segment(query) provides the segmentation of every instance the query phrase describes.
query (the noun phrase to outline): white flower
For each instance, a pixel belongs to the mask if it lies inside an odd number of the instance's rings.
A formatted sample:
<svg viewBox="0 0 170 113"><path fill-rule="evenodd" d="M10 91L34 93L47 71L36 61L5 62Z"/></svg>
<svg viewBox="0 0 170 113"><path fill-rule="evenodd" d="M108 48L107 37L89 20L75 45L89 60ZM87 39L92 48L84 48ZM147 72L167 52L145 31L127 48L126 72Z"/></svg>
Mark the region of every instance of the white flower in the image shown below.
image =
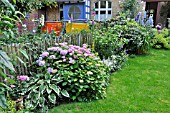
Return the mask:
<svg viewBox="0 0 170 113"><path fill-rule="evenodd" d="M83 80L79 80L80 84L81 83L85 82Z"/></svg>
<svg viewBox="0 0 170 113"><path fill-rule="evenodd" d="M87 72L88 75L92 75L93 73L90 71Z"/></svg>

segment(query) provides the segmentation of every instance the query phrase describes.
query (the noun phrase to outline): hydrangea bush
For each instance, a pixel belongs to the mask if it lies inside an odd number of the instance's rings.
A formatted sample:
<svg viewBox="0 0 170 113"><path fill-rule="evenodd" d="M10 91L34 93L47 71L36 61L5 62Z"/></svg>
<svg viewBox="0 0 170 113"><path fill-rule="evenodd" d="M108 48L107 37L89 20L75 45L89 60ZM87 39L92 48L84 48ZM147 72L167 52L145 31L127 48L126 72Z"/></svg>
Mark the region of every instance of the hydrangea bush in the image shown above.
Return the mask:
<svg viewBox="0 0 170 113"><path fill-rule="evenodd" d="M43 79L45 78L49 78L49 75L52 79L51 78L49 82L55 84L54 88L50 88L50 85L48 90L52 90L59 92L63 90L68 93L69 97L68 95L70 101L90 101L94 99L104 98L106 95L106 87L108 86L109 78L108 71L109 73L109 68L103 64L99 57L98 57L90 51L89 47L88 49L86 44L83 44L83 47L72 45L67 45L67 43L56 43L56 46L48 48L47 51L42 52L42 53L39 58L36 62L37 66L36 70L41 73L37 76L41 76L41 80L47 81ZM61 96L59 93L55 100L58 101L62 98L66 100L63 92ZM53 82L54 79L58 79L58 82L54 83ZM42 91L44 94L49 92L44 90L45 91ZM37 86L39 86L35 84L37 84L41 82L37 82L33 84ZM37 79L34 75L32 79Z"/></svg>

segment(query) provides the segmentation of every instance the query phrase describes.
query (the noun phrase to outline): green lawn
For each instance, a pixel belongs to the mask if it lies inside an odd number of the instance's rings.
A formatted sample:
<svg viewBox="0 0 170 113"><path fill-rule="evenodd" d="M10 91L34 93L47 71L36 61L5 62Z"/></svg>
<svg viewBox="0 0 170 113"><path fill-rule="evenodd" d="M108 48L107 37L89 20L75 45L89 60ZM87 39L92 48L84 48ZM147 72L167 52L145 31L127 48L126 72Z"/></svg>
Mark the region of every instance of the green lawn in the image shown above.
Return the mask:
<svg viewBox="0 0 170 113"><path fill-rule="evenodd" d="M69 104L61 105L50 110L49 113L170 113L170 51L168 50L151 50L149 55L139 56L138 56L134 58L130 58L122 70L112 74L111 81L111 82L108 88L107 94L107 98L105 99L86 103L86 102L73 103Z"/></svg>

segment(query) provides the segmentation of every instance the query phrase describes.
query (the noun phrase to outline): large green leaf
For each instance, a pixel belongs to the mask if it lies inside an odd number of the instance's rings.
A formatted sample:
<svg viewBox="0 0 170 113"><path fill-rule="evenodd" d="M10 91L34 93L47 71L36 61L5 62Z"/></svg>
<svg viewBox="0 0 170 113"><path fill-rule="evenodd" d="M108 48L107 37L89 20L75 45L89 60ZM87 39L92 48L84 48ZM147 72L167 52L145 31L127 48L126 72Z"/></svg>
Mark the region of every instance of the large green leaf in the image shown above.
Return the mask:
<svg viewBox="0 0 170 113"><path fill-rule="evenodd" d="M61 92L62 95L66 97L70 97L67 91L63 89Z"/></svg>
<svg viewBox="0 0 170 113"><path fill-rule="evenodd" d="M6 77L6 76L2 71L0 68L0 76L4 77L5 79Z"/></svg>
<svg viewBox="0 0 170 113"><path fill-rule="evenodd" d="M13 71L15 71L15 70L11 62L9 57L8 57L6 53L1 50L0 51L0 64L2 64L8 68Z"/></svg>
<svg viewBox="0 0 170 113"><path fill-rule="evenodd" d="M8 6L14 13L15 11L15 9L13 5L7 0L1 0L4 4Z"/></svg>
<svg viewBox="0 0 170 113"><path fill-rule="evenodd" d="M51 103L55 104L56 102L56 98L55 94L52 94L48 95L48 98Z"/></svg>
<svg viewBox="0 0 170 113"><path fill-rule="evenodd" d="M46 90L48 94L50 94L52 90L47 86Z"/></svg>
<svg viewBox="0 0 170 113"><path fill-rule="evenodd" d="M49 86L54 92L55 90L55 94L56 92L59 97L60 93L60 88L57 86L53 84Z"/></svg>
<svg viewBox="0 0 170 113"><path fill-rule="evenodd" d="M3 107L1 108L6 109L7 103L6 104L6 99L4 93L1 92L0 95L0 107Z"/></svg>
<svg viewBox="0 0 170 113"><path fill-rule="evenodd" d="M40 107L44 107L45 99L45 98L41 96L39 100L39 105Z"/></svg>

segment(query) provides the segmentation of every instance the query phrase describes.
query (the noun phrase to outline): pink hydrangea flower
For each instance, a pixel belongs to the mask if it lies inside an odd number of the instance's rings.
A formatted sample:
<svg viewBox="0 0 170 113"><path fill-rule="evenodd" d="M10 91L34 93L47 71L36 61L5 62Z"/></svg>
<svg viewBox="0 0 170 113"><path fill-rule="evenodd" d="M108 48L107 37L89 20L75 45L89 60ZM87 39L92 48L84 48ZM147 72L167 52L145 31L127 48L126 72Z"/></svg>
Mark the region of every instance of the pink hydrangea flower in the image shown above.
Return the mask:
<svg viewBox="0 0 170 113"><path fill-rule="evenodd" d="M76 61L71 58L69 58L69 62L70 64L74 64L75 62Z"/></svg>
<svg viewBox="0 0 170 113"><path fill-rule="evenodd" d="M158 33L161 33L161 30L158 30Z"/></svg>
<svg viewBox="0 0 170 113"><path fill-rule="evenodd" d="M50 54L48 52L44 52L39 56L44 57L46 57Z"/></svg>
<svg viewBox="0 0 170 113"><path fill-rule="evenodd" d="M87 48L87 45L85 44L83 44L83 48Z"/></svg>
<svg viewBox="0 0 170 113"><path fill-rule="evenodd" d="M66 44L64 43L59 43L60 46L64 46Z"/></svg>
<svg viewBox="0 0 170 113"><path fill-rule="evenodd" d="M50 73L53 71L53 68L50 67L49 66L47 70L49 74Z"/></svg>
<svg viewBox="0 0 170 113"><path fill-rule="evenodd" d="M75 59L77 59L79 57L75 55L74 58Z"/></svg>
<svg viewBox="0 0 170 113"><path fill-rule="evenodd" d="M25 75L20 75L22 76L17 76L17 79L21 81L28 81L29 79L29 77Z"/></svg>
<svg viewBox="0 0 170 113"><path fill-rule="evenodd" d="M51 59L55 59L56 58L55 55L52 55L48 57Z"/></svg>
<svg viewBox="0 0 170 113"><path fill-rule="evenodd" d="M4 80L5 84L7 81L6 77Z"/></svg>
<svg viewBox="0 0 170 113"><path fill-rule="evenodd" d="M61 57L64 59L67 57L63 56Z"/></svg>
<svg viewBox="0 0 170 113"><path fill-rule="evenodd" d="M47 49L49 51L56 51L60 48L58 47L52 47Z"/></svg>
<svg viewBox="0 0 170 113"><path fill-rule="evenodd" d="M44 66L45 65L45 61L39 61L39 66Z"/></svg>
<svg viewBox="0 0 170 113"><path fill-rule="evenodd" d="M15 88L16 86L12 84L13 85L10 85L11 88Z"/></svg>
<svg viewBox="0 0 170 113"><path fill-rule="evenodd" d="M61 55L65 55L69 52L66 50L61 50L60 53Z"/></svg>

